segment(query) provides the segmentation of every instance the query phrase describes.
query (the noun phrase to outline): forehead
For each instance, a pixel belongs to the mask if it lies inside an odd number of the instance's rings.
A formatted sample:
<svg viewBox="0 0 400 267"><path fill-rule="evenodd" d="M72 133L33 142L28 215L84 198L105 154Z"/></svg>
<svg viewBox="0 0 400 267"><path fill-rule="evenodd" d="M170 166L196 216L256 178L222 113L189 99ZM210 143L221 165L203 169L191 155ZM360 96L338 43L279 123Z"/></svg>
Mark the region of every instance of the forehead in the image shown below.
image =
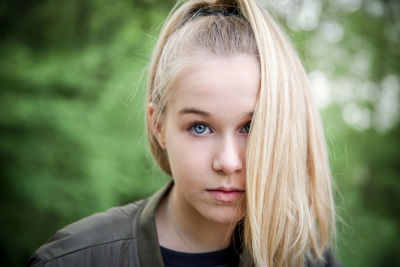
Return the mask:
<svg viewBox="0 0 400 267"><path fill-rule="evenodd" d="M243 55L237 55L228 57L202 58L196 58L191 61L178 76L170 94L168 106L173 109L183 108L186 106L192 106L205 109L211 112L223 111L224 107L230 109L233 107L240 109L253 110L255 105L259 89L260 79L259 68L257 59L253 56Z"/></svg>

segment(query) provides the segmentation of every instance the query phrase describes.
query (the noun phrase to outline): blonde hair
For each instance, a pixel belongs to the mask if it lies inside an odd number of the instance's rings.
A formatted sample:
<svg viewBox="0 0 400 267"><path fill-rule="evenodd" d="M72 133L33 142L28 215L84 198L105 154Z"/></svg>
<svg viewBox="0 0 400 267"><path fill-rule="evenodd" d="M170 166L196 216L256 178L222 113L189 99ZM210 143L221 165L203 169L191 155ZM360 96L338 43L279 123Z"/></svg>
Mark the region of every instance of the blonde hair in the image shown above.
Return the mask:
<svg viewBox="0 0 400 267"><path fill-rule="evenodd" d="M278 25L265 10L252 0L222 1L193 0L183 4L179 2L171 13L161 32L150 67L147 89L147 105L154 104L154 116L160 118L167 107L168 93L173 86L175 79L195 55L204 55L229 56L237 54L245 54L255 56L259 59L261 84L247 145L246 168L246 197L247 206L243 233L244 247L257 266L300 266L304 264L305 258L321 260L326 247L333 243L335 234L335 218L334 205L331 187L331 178L326 146L319 114L312 101L308 80L304 69L296 53ZM166 152L158 143L152 132L151 123L147 120L146 128L152 154L162 169L170 176L171 172Z"/></svg>

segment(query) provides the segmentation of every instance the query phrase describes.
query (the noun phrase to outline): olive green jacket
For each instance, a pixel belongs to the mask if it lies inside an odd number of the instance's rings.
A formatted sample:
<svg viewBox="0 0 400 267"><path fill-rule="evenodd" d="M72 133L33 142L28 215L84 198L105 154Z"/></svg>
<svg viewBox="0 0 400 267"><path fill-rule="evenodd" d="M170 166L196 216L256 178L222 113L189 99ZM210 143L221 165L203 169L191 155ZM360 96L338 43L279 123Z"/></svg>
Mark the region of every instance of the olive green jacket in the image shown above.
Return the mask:
<svg viewBox="0 0 400 267"><path fill-rule="evenodd" d="M153 267L164 266L157 236L154 214L157 206L161 200L168 192L172 185L172 183L158 191L150 198L133 203L120 207L116 207L104 212L95 214L69 225L55 233L46 243L36 250L34 254L28 259L28 266L35 267L64 267L68 266L118 267L122 266L147 267ZM337 266L333 257L328 255L326 263L308 264L308 266L316 267L331 266ZM253 266L249 257L248 258L243 252L240 256L240 261L239 266Z"/></svg>

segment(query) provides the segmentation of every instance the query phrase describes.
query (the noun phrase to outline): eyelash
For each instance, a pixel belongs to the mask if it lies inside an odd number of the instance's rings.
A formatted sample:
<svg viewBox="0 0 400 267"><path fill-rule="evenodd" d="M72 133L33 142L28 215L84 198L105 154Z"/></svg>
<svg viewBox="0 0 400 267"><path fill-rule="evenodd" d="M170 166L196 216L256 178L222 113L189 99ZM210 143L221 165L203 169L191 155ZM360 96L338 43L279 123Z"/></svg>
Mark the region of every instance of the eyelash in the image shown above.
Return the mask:
<svg viewBox="0 0 400 267"><path fill-rule="evenodd" d="M202 136L206 134L199 134L194 131L194 127L198 125L203 125L208 128L211 133L212 131L212 130L210 126L206 123L201 121L196 121L192 123L191 124L187 130L189 131L196 136ZM248 125L252 126L251 125L251 121L247 122L241 127L241 130ZM249 134L249 132L244 133L247 134Z"/></svg>

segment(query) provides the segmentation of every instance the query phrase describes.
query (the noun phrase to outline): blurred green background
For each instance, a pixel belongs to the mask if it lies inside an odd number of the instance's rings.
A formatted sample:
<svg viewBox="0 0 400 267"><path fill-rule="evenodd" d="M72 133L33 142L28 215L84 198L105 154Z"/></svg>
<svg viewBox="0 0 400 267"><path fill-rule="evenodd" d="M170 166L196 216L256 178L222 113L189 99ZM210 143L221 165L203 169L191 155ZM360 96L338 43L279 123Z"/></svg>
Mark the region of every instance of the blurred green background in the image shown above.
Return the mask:
<svg viewBox="0 0 400 267"><path fill-rule="evenodd" d="M154 164L148 152L144 127L144 86L148 61L162 23L175 1L170 0L115 0L41 0L35 1L13 0L0 3L0 165L1 190L0 215L0 253L2 266L23 266L30 254L59 228L87 215L148 196L168 180ZM400 0L343 0L329 1L307 0L261 1L281 23L293 41L305 65L311 81L316 102L321 110L330 153L333 175L337 185L338 239L338 256L346 266L400 266L400 134L399 113L400 73Z"/></svg>

